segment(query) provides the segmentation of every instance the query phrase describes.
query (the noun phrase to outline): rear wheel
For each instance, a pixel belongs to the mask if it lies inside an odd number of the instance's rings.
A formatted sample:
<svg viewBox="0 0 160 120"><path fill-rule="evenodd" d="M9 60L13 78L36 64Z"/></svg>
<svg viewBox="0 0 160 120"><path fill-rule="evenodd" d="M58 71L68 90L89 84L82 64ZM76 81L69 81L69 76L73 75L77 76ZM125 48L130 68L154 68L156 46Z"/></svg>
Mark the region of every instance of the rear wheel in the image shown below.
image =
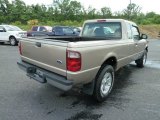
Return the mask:
<svg viewBox="0 0 160 120"><path fill-rule="evenodd" d="M112 66L110 65L106 65L101 71L99 74L95 85L94 94L95 99L99 102L103 102L105 99L106 101L106 99L112 90L114 83L114 70Z"/></svg>
<svg viewBox="0 0 160 120"><path fill-rule="evenodd" d="M142 67L140 68L144 67L145 64L147 59L147 51L145 49L144 53L141 58L135 61L137 65L137 67Z"/></svg>
<svg viewBox="0 0 160 120"><path fill-rule="evenodd" d="M18 43L15 37L10 37L9 39L11 47L12 46L18 45L16 44Z"/></svg>

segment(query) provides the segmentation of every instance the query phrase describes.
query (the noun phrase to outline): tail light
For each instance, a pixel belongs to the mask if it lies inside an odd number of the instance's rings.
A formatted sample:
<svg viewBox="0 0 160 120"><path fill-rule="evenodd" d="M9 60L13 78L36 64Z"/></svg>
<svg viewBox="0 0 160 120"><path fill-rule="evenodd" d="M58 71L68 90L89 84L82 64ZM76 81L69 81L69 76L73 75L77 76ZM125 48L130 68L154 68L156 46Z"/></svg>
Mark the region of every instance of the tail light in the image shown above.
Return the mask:
<svg viewBox="0 0 160 120"><path fill-rule="evenodd" d="M18 46L19 48L19 52L21 56L22 54L21 42L19 42Z"/></svg>
<svg viewBox="0 0 160 120"><path fill-rule="evenodd" d="M66 55L67 53L66 60L67 70L69 71L76 72L81 70L81 54L79 52L71 51L67 51Z"/></svg>

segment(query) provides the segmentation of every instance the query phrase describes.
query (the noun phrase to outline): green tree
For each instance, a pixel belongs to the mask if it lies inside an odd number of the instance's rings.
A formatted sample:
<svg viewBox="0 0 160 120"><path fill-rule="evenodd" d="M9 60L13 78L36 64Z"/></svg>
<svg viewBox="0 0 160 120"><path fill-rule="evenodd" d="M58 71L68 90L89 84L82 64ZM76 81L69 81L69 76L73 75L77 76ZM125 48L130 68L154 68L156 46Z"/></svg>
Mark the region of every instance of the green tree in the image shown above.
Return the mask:
<svg viewBox="0 0 160 120"><path fill-rule="evenodd" d="M60 16L59 16L61 20L77 20L77 17L75 17L81 15L82 11L82 6L80 2L68 0L58 0L54 2L55 9L56 11L54 12L58 13L59 11Z"/></svg>
<svg viewBox="0 0 160 120"><path fill-rule="evenodd" d="M87 12L88 10L88 18L91 19L95 19L96 17L96 9L91 7L92 6L89 6Z"/></svg>
<svg viewBox="0 0 160 120"><path fill-rule="evenodd" d="M82 6L80 2L78 2L75 0L54 0L54 4L50 6L40 5L39 4L35 5L27 5L21 0L13 0L10 4L9 0L0 0L0 23L11 23L19 25L23 24L27 24L27 21L34 20L36 20L35 19L39 21L39 24L43 24L56 25L60 24L69 25L77 24L80 25L84 20L89 19L110 18L118 18L129 19L139 24L160 24L160 15L155 13L156 12L150 12L146 14L145 14L141 12L141 7L139 6L134 3L128 5L127 8L122 11L120 11L113 13L112 12L110 8L106 7L101 8L99 12L94 8L90 6L86 9Z"/></svg>
<svg viewBox="0 0 160 120"><path fill-rule="evenodd" d="M141 7L137 5L134 3L130 4L127 6L127 9L124 9L122 13L124 16L125 17L127 18L128 16L128 19L132 20L136 19L136 18L141 12Z"/></svg>
<svg viewBox="0 0 160 120"><path fill-rule="evenodd" d="M107 7L103 7L102 9L101 7L101 11L103 18L108 18L112 17L112 13L111 9Z"/></svg>
<svg viewBox="0 0 160 120"><path fill-rule="evenodd" d="M4 23L5 21L5 23L10 21L9 17L10 18L9 14L10 16L11 10L11 6L12 6L9 2L8 0L0 0L0 22Z"/></svg>
<svg viewBox="0 0 160 120"><path fill-rule="evenodd" d="M21 23L25 23L26 19L27 21L26 16L27 18L26 13L26 5L23 1L19 0L14 0L13 2L12 0L11 13L10 11L11 22L13 22L18 21L16 20L23 22Z"/></svg>

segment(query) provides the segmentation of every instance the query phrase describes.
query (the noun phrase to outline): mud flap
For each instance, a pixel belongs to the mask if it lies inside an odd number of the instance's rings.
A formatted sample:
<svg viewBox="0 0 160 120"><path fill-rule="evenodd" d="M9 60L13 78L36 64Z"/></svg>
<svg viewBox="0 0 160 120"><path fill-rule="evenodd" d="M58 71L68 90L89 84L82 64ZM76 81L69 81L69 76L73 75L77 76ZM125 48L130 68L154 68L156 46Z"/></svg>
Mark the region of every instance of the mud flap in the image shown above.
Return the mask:
<svg viewBox="0 0 160 120"><path fill-rule="evenodd" d="M91 81L93 82L83 85L82 92L89 95L93 95L95 84L95 80Z"/></svg>

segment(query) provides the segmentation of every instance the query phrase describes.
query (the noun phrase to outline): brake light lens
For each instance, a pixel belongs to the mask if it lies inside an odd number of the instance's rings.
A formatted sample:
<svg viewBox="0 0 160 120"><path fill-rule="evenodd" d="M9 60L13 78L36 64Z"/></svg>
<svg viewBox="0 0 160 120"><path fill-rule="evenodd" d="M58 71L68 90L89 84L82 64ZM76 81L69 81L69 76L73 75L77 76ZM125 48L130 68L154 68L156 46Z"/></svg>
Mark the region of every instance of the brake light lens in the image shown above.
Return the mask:
<svg viewBox="0 0 160 120"><path fill-rule="evenodd" d="M22 54L21 42L19 42L18 46L19 48L19 52L21 56Z"/></svg>
<svg viewBox="0 0 160 120"><path fill-rule="evenodd" d="M67 51L66 56L67 54L66 58L67 70L72 72L76 72L81 70L81 54L79 52L73 51Z"/></svg>
<svg viewBox="0 0 160 120"><path fill-rule="evenodd" d="M106 22L106 20L97 20L97 22Z"/></svg>

